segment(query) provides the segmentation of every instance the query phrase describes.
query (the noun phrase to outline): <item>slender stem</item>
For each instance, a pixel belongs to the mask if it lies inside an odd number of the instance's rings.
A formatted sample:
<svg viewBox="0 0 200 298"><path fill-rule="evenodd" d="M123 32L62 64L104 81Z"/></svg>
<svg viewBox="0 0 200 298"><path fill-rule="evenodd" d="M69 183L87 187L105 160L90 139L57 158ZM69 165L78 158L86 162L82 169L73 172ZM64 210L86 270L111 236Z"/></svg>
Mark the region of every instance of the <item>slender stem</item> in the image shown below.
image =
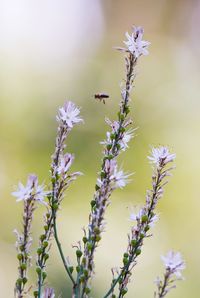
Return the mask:
<svg viewBox="0 0 200 298"><path fill-rule="evenodd" d="M137 249L140 246L141 238L138 242L137 246L134 248L133 253L133 254L129 260L129 261L126 266L124 266L123 270L121 272L118 276L113 283L111 287L104 297L102 298L106 298L109 297L109 296L113 291L115 287L124 273L129 267L133 261L136 256L135 254Z"/></svg>
<svg viewBox="0 0 200 298"><path fill-rule="evenodd" d="M66 262L64 254L62 250L61 244L59 240L57 230L56 217L54 214L53 219L53 223L54 235L57 246L63 263L65 269L74 286L76 285L76 283L72 275Z"/></svg>
<svg viewBox="0 0 200 298"><path fill-rule="evenodd" d="M166 272L166 273L164 277L164 281L162 286L159 292L161 293L158 293L158 298L163 298L166 294L166 288L167 286L170 273L171 272Z"/></svg>

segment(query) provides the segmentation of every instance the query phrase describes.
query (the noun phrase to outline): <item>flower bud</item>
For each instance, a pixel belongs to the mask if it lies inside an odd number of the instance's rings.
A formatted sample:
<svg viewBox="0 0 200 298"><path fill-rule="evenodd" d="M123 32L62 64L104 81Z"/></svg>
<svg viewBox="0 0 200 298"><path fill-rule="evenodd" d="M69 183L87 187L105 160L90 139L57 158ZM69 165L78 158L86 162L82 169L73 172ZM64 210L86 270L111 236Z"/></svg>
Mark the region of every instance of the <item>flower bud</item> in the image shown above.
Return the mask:
<svg viewBox="0 0 200 298"><path fill-rule="evenodd" d="M20 253L20 254L17 255L18 260L22 260L23 256L24 255Z"/></svg>
<svg viewBox="0 0 200 298"><path fill-rule="evenodd" d="M83 254L81 250L77 250L76 252L77 258L81 258L82 254Z"/></svg>
<svg viewBox="0 0 200 298"><path fill-rule="evenodd" d="M90 203L92 208L96 205L96 201L94 200L93 199Z"/></svg>
<svg viewBox="0 0 200 298"><path fill-rule="evenodd" d="M24 263L22 263L20 267L22 270L26 270L27 269L27 265Z"/></svg>
<svg viewBox="0 0 200 298"><path fill-rule="evenodd" d="M42 248L38 248L37 250L37 254L40 255L42 255L40 254L44 251L43 250Z"/></svg>
<svg viewBox="0 0 200 298"><path fill-rule="evenodd" d="M122 297L129 291L125 288L124 287L121 291Z"/></svg>
<svg viewBox="0 0 200 298"><path fill-rule="evenodd" d="M130 112L130 108L127 106L125 106L124 110L126 114L126 115Z"/></svg>
<svg viewBox="0 0 200 298"><path fill-rule="evenodd" d="M23 284L26 284L28 280L25 276L23 279Z"/></svg>
<svg viewBox="0 0 200 298"><path fill-rule="evenodd" d="M128 258L123 258L123 263L125 267L127 265L129 261Z"/></svg>
<svg viewBox="0 0 200 298"><path fill-rule="evenodd" d="M45 254L44 257L45 261L49 258L49 254Z"/></svg>
<svg viewBox="0 0 200 298"><path fill-rule="evenodd" d="M38 267L36 268L36 272L39 276L40 275L42 271L40 267Z"/></svg>
<svg viewBox="0 0 200 298"><path fill-rule="evenodd" d="M49 230L48 229L48 225L45 225L44 228L45 231Z"/></svg>
<svg viewBox="0 0 200 298"><path fill-rule="evenodd" d="M86 287L85 290L85 294L87 295L91 292L90 288Z"/></svg>
<svg viewBox="0 0 200 298"><path fill-rule="evenodd" d="M35 298L39 297L38 296L38 291L34 291L33 294Z"/></svg>
<svg viewBox="0 0 200 298"><path fill-rule="evenodd" d="M100 188L96 183L95 188L95 189L97 192Z"/></svg>
<svg viewBox="0 0 200 298"><path fill-rule="evenodd" d="M147 215L143 215L141 219L142 219L142 223L146 223L148 220L148 216Z"/></svg>
<svg viewBox="0 0 200 298"><path fill-rule="evenodd" d="M16 284L20 286L22 284L23 280L22 278L18 278L16 282Z"/></svg>
<svg viewBox="0 0 200 298"><path fill-rule="evenodd" d="M69 269L70 273L73 273L74 267L73 266L69 266Z"/></svg>
<svg viewBox="0 0 200 298"><path fill-rule="evenodd" d="M48 245L48 241L44 241L42 245L45 249Z"/></svg>
<svg viewBox="0 0 200 298"><path fill-rule="evenodd" d="M106 147L109 152L112 147L112 144L108 144Z"/></svg>
<svg viewBox="0 0 200 298"><path fill-rule="evenodd" d="M42 272L42 277L44 281L47 276L47 273L46 272Z"/></svg>
<svg viewBox="0 0 200 298"><path fill-rule="evenodd" d="M83 272L85 277L87 278L88 276L88 270L85 269Z"/></svg>
<svg viewBox="0 0 200 298"><path fill-rule="evenodd" d="M91 251L93 246L94 245L90 242L88 242L87 245L88 250Z"/></svg>
<svg viewBox="0 0 200 298"><path fill-rule="evenodd" d="M124 253L124 258L128 258L129 254L128 256L128 253Z"/></svg>
<svg viewBox="0 0 200 298"><path fill-rule="evenodd" d="M136 253L137 256L141 254L141 250L142 249L138 248L135 253Z"/></svg>
<svg viewBox="0 0 200 298"><path fill-rule="evenodd" d="M137 245L137 240L133 239L131 241L131 246L134 247Z"/></svg>
<svg viewBox="0 0 200 298"><path fill-rule="evenodd" d="M58 203L53 203L52 208L54 209L52 210L57 210L59 206Z"/></svg>
<svg viewBox="0 0 200 298"><path fill-rule="evenodd" d="M40 236L40 240L43 241L46 237L44 234Z"/></svg>
<svg viewBox="0 0 200 298"><path fill-rule="evenodd" d="M88 239L86 239L88 238L84 236L82 239L84 244L85 243L86 243Z"/></svg>
<svg viewBox="0 0 200 298"><path fill-rule="evenodd" d="M101 236L97 235L96 234L95 240L98 242L101 240Z"/></svg>

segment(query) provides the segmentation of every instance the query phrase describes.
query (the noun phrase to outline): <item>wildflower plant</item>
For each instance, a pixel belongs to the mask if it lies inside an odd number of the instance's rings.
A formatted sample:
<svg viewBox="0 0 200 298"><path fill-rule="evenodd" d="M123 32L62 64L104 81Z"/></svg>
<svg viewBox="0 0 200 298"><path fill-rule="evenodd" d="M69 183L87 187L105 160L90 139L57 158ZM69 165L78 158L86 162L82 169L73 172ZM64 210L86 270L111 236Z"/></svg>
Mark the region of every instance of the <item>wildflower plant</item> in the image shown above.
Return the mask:
<svg viewBox="0 0 200 298"><path fill-rule="evenodd" d="M50 173L50 181L47 192L44 185L38 185L38 178L34 175L29 175L26 186L19 182L18 189L11 194L24 204L24 209L21 233L15 231L17 238L16 246L18 262L18 275L15 285L15 297L22 298L32 294L36 298L51 298L55 297L54 289L48 286L47 277L47 266L50 255L51 243L55 240L67 277L72 281L72 298L83 298L92 297L92 282L95 272L95 254L101 240L106 223L105 217L107 209L111 202L111 196L114 190L118 188L123 189L130 180L131 173L124 172L117 162L117 157L129 147L128 143L134 136L134 129L131 125L133 121L129 118L130 108L130 96L135 78L135 69L140 57L148 54L149 42L143 40L144 29L140 27L133 27L132 34L126 33L125 48L117 47L117 49L125 54L125 62L126 76L121 88L121 99L117 116L115 120L105 119L109 129L106 135L105 140L101 142L103 146L102 158L99 172L97 178L93 197L90 203L90 211L87 227L83 229L83 237L75 246L76 264L72 265L68 257L64 254L57 230L57 221L66 189L83 173L70 171L74 160L74 155L66 152L66 140L75 125L84 122L80 115L80 110L72 101L67 101L59 110L56 118L58 125L55 147L51 160ZM157 207L159 201L163 195L164 188L174 167L173 163L176 155L164 146L152 147L148 157L153 169L151 181L151 188L147 191L144 206L137 212L132 212L130 218L132 225L128 235L127 243L122 258L122 262L118 267L111 269L111 280L106 293L102 297L123 298L127 293L131 275L138 261L138 257L142 251L145 239L152 235L151 229L158 220ZM156 283L157 288L153 297L160 298L166 296L171 288L175 287L175 281L182 278L181 271L186 267L180 253L171 252L162 258L165 266L165 271L163 279L157 278ZM35 259L36 283L30 286L28 278L28 272L32 258L30 247L32 242L31 229L34 211L41 204L45 205L46 210L43 217L43 230L39 238Z"/></svg>

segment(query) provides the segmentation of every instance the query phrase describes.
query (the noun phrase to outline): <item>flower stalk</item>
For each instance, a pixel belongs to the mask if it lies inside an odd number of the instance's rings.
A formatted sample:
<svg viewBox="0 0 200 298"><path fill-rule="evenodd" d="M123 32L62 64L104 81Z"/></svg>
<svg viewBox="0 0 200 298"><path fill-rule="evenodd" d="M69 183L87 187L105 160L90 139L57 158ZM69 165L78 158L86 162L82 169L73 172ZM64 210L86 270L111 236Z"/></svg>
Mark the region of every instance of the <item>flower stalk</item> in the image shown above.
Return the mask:
<svg viewBox="0 0 200 298"><path fill-rule="evenodd" d="M19 275L15 285L15 296L19 298L23 298L28 293L25 289L25 285L27 284L28 280L28 269L31 264L31 259L30 248L32 243L31 230L32 223L34 211L36 207L35 204L36 201L42 202L46 194L43 190L44 186L42 185L38 185L38 181L37 176L33 175L29 175L26 186L19 182L18 190L11 194L16 197L18 201L23 201L24 206L23 217L23 230L22 234L18 233L17 230L14 231L17 237L16 247L18 252L17 259L18 257L19 265L18 269Z"/></svg>
<svg viewBox="0 0 200 298"><path fill-rule="evenodd" d="M185 263L180 253L179 252L175 253L174 251L169 251L166 256L161 257L165 267L165 271L164 276L162 281L159 277L158 277L155 282L157 286L157 291L155 291L154 296L156 298L162 298L166 296L169 292L172 289L176 287L175 283L177 280L181 280L183 279L181 271L185 269Z"/></svg>
<svg viewBox="0 0 200 298"><path fill-rule="evenodd" d="M48 260L49 256L48 252L51 246L50 242L52 235L54 236L58 249L60 255L65 269L73 284L75 284L73 277L65 258L60 241L59 240L57 230L57 224L56 220L58 211L65 191L68 187L81 173L77 172L70 174L68 172L73 162L74 158L73 154L65 153L64 155L65 143L66 139L69 133L75 124L81 122L82 120L79 116L80 110L70 101L65 103L65 105L59 109L59 112L57 116L57 120L59 124L57 134L55 147L55 151L52 157L51 172L51 191L48 196L48 203L47 212L44 218L45 222L44 229L44 233L40 237L39 247L37 251L37 266L36 270L38 277L38 288L34 293L35 297L41 298L42 287L47 276L46 269L46 261Z"/></svg>
<svg viewBox="0 0 200 298"><path fill-rule="evenodd" d="M121 298L125 296L128 291L128 284L132 275L131 271L136 264L137 257L141 254L141 250L144 242L144 239L150 236L149 231L152 226L157 220L157 216L155 212L156 207L158 202L161 198L163 194L163 188L167 181L164 181L165 177L169 176L171 171L172 167L166 169L166 166L175 159L175 154L171 154L166 147L152 148L152 155L148 157L150 161L154 163L154 170L152 178L152 189L147 192L146 198L146 202L143 208L136 214L131 214L131 219L136 221L136 226L131 227L131 232L128 237L128 245L126 251L123 256L123 265L117 277L113 276L113 279L109 290L104 297L104 298L108 297L112 294L115 298L114 290L117 284L120 286L118 286L119 292L118 297Z"/></svg>
<svg viewBox="0 0 200 298"><path fill-rule="evenodd" d="M83 250L79 262L77 273L77 284L75 288L74 297L79 298L79 297L83 298L88 297L91 290L90 282L94 272L94 253L101 239L101 234L104 229L105 223L105 212L110 202L109 198L114 189L118 187L122 188L126 185L128 176L121 171L117 170L116 157L129 146L126 145L132 136L132 131L127 131L127 127L133 122L127 118L130 111L129 104L130 98L130 94L135 76L135 67L139 58L147 48L148 44L143 44L142 41L143 30L139 27L134 29L132 42L131 46L125 42L127 48L117 48L120 50L127 53L125 58L126 74L125 84L121 91L121 98L120 109L118 113L118 119L115 121L105 120L111 127L111 132L107 132L107 139L103 142L104 146L103 158L100 175L95 186L95 192L93 200L91 202L91 212L89 216L89 222L88 229L83 238ZM140 48L139 53L136 54L136 49L140 42ZM80 290L76 290L77 287Z"/></svg>

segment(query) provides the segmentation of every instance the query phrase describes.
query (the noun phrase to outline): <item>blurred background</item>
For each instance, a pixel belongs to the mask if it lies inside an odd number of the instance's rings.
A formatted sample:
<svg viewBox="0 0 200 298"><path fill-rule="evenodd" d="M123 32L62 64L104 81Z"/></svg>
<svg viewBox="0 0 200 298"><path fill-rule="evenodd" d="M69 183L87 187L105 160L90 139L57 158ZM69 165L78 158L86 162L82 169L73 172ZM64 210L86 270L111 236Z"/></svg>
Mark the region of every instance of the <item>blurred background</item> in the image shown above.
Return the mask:
<svg viewBox="0 0 200 298"><path fill-rule="evenodd" d="M80 108L86 124L76 126L68 140L68 151L75 153L76 159L72 170L81 170L84 174L68 191L58 220L59 232L65 253L74 259L74 252L71 245L82 238L82 227L87 225L88 220L89 204L93 194L96 174L99 170L102 148L98 141L104 140L107 127L104 121L105 116L115 119L121 94L119 86L124 76L124 62L122 54L114 50L112 46L122 46L126 31L130 31L132 25L142 25L145 30L144 39L151 42L150 55L140 59L137 69L137 77L131 103L134 126L138 127L137 136L131 143L129 150L121 155L120 162L126 171L134 172L133 181L123 190L116 191L112 197L112 203L107 212L107 229L96 255L96 276L93 297L102 297L109 285L111 276L110 267L121 266L121 257L126 247L128 232L130 228L129 216L130 206L142 205L151 180L151 167L146 158L152 145L167 145L177 154L176 169L167 186L163 200L159 204L160 221L154 229L152 238L146 240L144 248L134 272L127 297L153 297L155 278L162 273L161 255L172 249L180 251L186 260L187 268L184 273L185 281L177 284L177 288L168 295L172 298L199 297L200 289L199 277L200 273L200 239L198 227L200 223L199 213L200 203L200 104L199 95L200 39L200 1L196 0L103 0L42 0L0 0L0 98L1 102L0 117L0 261L0 297L13 297L13 288L17 274L14 228L20 229L22 209L22 203L16 204L15 199L10 194L19 180L25 183L28 173L38 173L40 183L44 181L48 184L50 157L53 151L57 126L55 116L58 108L67 99L73 100ZM66 281L64 271L55 246L53 245L48 266L48 281L56 290L56 296L71 297L70 284ZM44 207L39 207L36 212L33 228L34 241L33 255L38 242L38 236L42 231ZM98 92L110 93L110 100L104 105L95 101L92 96ZM30 277L34 282L34 260L33 256L33 266L30 272Z"/></svg>

